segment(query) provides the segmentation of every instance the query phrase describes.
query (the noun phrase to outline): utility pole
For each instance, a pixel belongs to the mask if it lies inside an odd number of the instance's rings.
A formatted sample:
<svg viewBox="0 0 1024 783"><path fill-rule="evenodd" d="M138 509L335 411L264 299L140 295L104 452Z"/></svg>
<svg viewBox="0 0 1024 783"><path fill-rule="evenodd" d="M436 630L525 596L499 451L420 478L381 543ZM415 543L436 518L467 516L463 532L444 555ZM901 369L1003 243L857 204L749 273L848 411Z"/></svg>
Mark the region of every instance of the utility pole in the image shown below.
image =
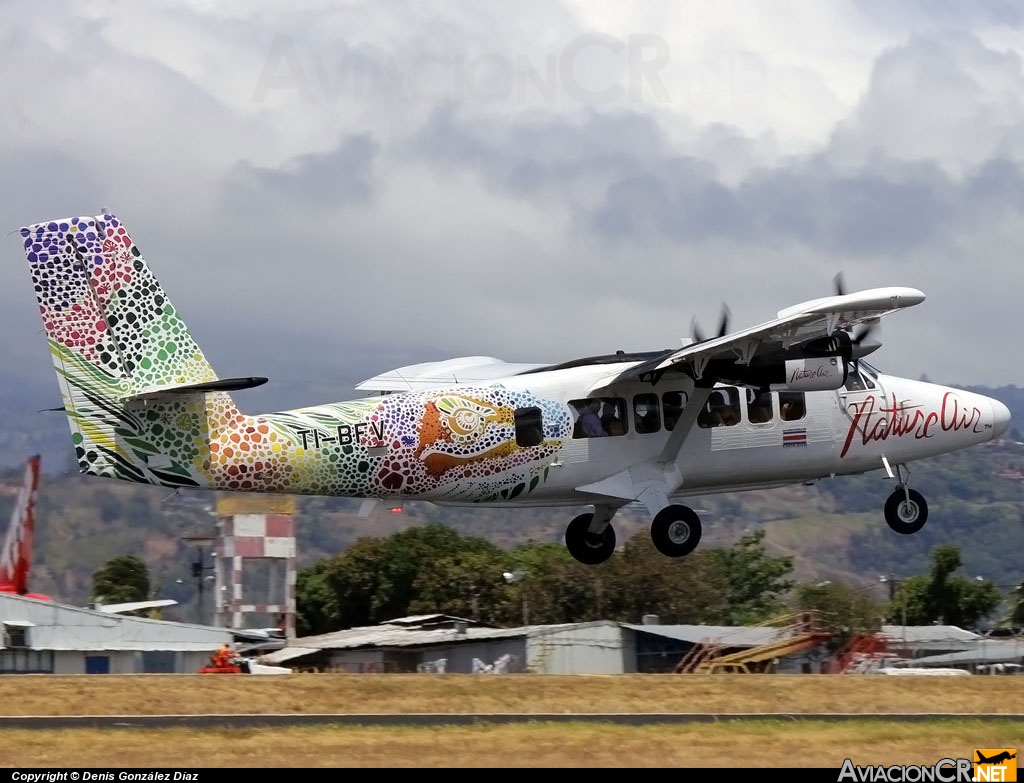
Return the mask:
<svg viewBox="0 0 1024 783"><path fill-rule="evenodd" d="M529 575L525 572L518 569L513 571L507 571L503 573L504 580L509 584L513 584L523 582ZM520 587L520 591L522 602L522 621L524 627L529 625L529 607L525 583Z"/></svg>
<svg viewBox="0 0 1024 783"><path fill-rule="evenodd" d="M887 583L888 587L890 603L894 600L897 588L900 588L902 609L902 636L904 648L906 647L907 609L907 593L906 589L902 588L903 579L898 579L892 574L879 576L879 582Z"/></svg>

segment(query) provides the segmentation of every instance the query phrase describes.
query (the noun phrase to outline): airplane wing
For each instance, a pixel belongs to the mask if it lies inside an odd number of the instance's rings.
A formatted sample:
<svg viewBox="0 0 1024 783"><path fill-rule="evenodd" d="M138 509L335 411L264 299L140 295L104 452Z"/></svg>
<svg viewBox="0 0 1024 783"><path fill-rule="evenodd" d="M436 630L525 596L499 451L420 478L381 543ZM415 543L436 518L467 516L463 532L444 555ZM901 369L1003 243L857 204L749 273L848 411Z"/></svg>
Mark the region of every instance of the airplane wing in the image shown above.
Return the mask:
<svg viewBox="0 0 1024 783"><path fill-rule="evenodd" d="M510 363L490 356L470 356L400 367L361 382L354 387L359 390L383 392L414 391L450 386L488 382L495 379L543 367L543 364L526 364Z"/></svg>
<svg viewBox="0 0 1024 783"><path fill-rule="evenodd" d="M777 318L753 327L688 345L680 349L658 356L606 377L590 393L624 381L637 380L656 380L667 372L684 372L708 387L719 381L759 387L768 386L775 373L781 373L783 384L785 375L781 369L787 361L799 361L808 359L857 358L858 350L851 332L852 327L872 324L886 315L923 302L926 296L915 288L887 287L811 300L779 312ZM866 346L860 353L869 351Z"/></svg>

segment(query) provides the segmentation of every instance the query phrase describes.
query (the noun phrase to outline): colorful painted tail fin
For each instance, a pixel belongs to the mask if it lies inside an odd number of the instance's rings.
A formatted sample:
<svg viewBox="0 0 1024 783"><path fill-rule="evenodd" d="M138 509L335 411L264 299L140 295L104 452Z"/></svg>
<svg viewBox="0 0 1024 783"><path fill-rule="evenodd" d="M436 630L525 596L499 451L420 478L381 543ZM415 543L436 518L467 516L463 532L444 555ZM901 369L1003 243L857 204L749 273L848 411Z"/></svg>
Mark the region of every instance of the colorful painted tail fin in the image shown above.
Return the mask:
<svg viewBox="0 0 1024 783"><path fill-rule="evenodd" d="M20 229L42 317L58 375L65 381L81 379L83 393L124 400L148 392L218 379L119 219L109 214L96 217L75 217L41 223ZM76 386L65 398L74 407Z"/></svg>
<svg viewBox="0 0 1024 783"><path fill-rule="evenodd" d="M23 595L28 594L28 581L33 543L36 502L39 478L40 457L38 455L28 458L22 484L19 490L0 554L0 592L17 593Z"/></svg>
<svg viewBox="0 0 1024 783"><path fill-rule="evenodd" d="M220 392L221 409L234 407L224 391L258 385L266 378L219 380L121 222L111 214L94 217L75 217L50 221L22 228L21 235L82 473L175 486L202 486L191 477L197 455L190 452L191 444L206 428L206 394Z"/></svg>

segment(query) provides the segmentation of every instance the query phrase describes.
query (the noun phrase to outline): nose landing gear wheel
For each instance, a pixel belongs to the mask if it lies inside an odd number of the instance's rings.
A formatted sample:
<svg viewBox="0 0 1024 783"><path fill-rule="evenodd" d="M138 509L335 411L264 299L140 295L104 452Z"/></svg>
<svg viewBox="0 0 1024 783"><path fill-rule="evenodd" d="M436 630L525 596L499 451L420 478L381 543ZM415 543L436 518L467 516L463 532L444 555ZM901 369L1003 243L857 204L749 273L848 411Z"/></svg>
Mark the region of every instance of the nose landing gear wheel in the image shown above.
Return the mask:
<svg viewBox="0 0 1024 783"><path fill-rule="evenodd" d="M928 511L927 503L921 493L911 489L905 492L903 488L897 488L889 497L885 503L884 512L885 519L889 527L894 531L901 534L912 534L921 530L927 521Z"/></svg>
<svg viewBox="0 0 1024 783"><path fill-rule="evenodd" d="M653 543L660 553L669 557L682 557L692 552L698 546L702 532L702 528L698 515L689 507L681 505L670 505L658 512L651 524L651 535Z"/></svg>
<svg viewBox="0 0 1024 783"><path fill-rule="evenodd" d="M593 513L584 513L574 518L567 527L565 535L566 546L571 555L578 561L587 565L597 565L607 560L615 550L616 538L613 527L609 523L601 533L591 533L588 529L593 519Z"/></svg>

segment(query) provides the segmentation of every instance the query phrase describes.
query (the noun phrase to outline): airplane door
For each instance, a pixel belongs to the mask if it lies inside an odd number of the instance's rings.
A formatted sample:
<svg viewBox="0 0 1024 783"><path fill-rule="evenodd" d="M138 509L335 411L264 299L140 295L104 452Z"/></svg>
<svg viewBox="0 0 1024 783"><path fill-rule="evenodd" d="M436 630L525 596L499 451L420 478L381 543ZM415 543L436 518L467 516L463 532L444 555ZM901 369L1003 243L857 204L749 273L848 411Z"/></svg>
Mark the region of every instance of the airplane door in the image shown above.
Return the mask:
<svg viewBox="0 0 1024 783"><path fill-rule="evenodd" d="M855 412L866 399L873 396L878 400L886 398L886 391L878 379L876 374L867 370L854 361L850 366L845 385L836 391L836 399L839 410L835 418L837 441L841 447L848 438L850 429L853 425Z"/></svg>

